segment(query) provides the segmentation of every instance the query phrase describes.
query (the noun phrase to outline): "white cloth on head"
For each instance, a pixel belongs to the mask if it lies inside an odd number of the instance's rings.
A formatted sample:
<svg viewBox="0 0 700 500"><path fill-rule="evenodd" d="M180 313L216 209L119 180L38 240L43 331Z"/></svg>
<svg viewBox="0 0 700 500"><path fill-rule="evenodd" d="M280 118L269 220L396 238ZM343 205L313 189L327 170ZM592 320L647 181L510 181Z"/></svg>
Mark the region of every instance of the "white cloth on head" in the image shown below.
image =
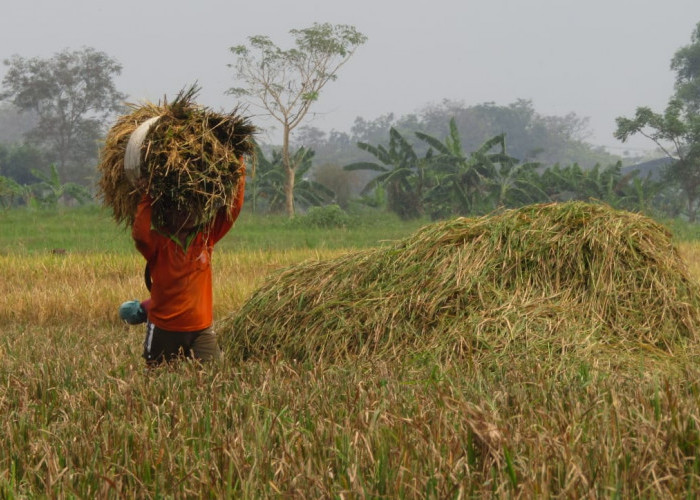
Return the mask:
<svg viewBox="0 0 700 500"><path fill-rule="evenodd" d="M145 121L131 133L126 148L124 159L124 166L125 174L133 185L140 176L141 156L141 147L152 126L159 120L160 116L156 116Z"/></svg>

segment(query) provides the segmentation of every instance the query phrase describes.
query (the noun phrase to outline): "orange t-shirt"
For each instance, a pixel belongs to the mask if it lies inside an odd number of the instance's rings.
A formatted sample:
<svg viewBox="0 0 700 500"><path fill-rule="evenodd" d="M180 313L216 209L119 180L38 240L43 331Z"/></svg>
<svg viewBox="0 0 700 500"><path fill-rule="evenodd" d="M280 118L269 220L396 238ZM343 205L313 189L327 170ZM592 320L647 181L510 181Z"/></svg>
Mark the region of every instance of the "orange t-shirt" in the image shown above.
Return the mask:
<svg viewBox="0 0 700 500"><path fill-rule="evenodd" d="M151 198L145 194L138 206L132 231L132 235L137 248L147 260L152 282L150 307L148 311L148 320L159 328L169 331L187 332L200 330L210 327L213 321L213 310L211 260L214 245L230 230L242 207L244 195L245 178L243 175L238 184L238 190L233 203L229 210L221 209L210 226L197 232L184 248L179 242L153 228L151 222Z"/></svg>

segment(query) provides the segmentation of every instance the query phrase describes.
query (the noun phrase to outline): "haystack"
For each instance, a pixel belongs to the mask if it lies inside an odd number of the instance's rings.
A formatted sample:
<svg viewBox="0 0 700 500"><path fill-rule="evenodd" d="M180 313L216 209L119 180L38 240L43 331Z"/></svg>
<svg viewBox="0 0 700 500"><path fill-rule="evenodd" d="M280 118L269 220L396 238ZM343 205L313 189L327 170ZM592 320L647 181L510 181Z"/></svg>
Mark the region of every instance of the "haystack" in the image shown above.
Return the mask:
<svg viewBox="0 0 700 500"><path fill-rule="evenodd" d="M219 208L230 204L241 175L240 157L254 157L253 135L256 129L236 110L228 114L216 113L194 102L198 91L195 86L183 91L169 104L166 99L162 104L145 103L140 105L129 104L132 112L119 118L108 134L102 151L99 166L101 173L99 188L104 204L110 207L117 222L132 225L136 208L142 194L134 177L143 179L147 190L153 199L153 213L156 223L162 224L165 214L172 210L186 210L195 215L199 224L211 219ZM124 166L130 138L137 130L144 135L137 144L136 152L139 171L132 177Z"/></svg>
<svg viewBox="0 0 700 500"><path fill-rule="evenodd" d="M219 328L230 354L235 357L261 356L274 353L297 359L314 359L382 352L398 353L414 347L472 354L481 349L491 350L537 343L549 352L568 349L560 335L567 331L568 341L583 349L593 337L600 346L622 342L668 352L688 340L700 340L700 294L673 245L668 231L651 219L604 205L575 202L530 206L473 219L461 218L426 226L413 235L390 246L351 253L332 260L304 263L272 275L235 314L223 320Z"/></svg>

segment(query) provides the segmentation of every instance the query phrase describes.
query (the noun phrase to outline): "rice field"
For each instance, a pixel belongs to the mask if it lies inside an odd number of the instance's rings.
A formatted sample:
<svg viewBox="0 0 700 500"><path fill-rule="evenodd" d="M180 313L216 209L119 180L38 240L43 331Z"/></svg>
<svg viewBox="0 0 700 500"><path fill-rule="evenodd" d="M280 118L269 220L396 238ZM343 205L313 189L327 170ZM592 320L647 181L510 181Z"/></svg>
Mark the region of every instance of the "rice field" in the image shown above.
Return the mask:
<svg viewBox="0 0 700 500"><path fill-rule="evenodd" d="M141 258L133 251L72 250L56 253L0 251L0 498L305 498L634 497L695 498L700 490L700 354L696 333L674 341L672 350L649 342L598 343L587 351L585 339L552 311L533 326L516 313L482 331L503 333L496 342L483 334L471 349L449 357L439 345L414 343L390 354L348 350L339 355L293 357L280 350L246 357L229 355L223 364L202 366L189 362L147 373L140 356L144 331L119 323L116 308L123 300L145 297ZM346 259L358 249L323 246L284 248L239 249L226 243L214 256L215 314L221 328L279 270ZM679 254L693 283L700 283L700 242L679 243ZM562 340L542 339L558 321ZM526 330L529 342L514 341Z"/></svg>

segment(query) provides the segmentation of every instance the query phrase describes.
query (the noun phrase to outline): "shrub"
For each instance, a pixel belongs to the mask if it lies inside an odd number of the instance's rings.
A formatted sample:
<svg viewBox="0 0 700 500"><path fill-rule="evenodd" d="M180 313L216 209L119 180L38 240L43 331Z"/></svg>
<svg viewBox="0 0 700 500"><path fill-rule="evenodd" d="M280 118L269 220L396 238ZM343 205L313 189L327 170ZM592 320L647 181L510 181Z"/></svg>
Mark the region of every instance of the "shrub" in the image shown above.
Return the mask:
<svg viewBox="0 0 700 500"><path fill-rule="evenodd" d="M350 216L339 206L334 204L323 206L311 207L306 214L299 218L302 224L308 226L320 228L340 228L347 227L350 222Z"/></svg>

